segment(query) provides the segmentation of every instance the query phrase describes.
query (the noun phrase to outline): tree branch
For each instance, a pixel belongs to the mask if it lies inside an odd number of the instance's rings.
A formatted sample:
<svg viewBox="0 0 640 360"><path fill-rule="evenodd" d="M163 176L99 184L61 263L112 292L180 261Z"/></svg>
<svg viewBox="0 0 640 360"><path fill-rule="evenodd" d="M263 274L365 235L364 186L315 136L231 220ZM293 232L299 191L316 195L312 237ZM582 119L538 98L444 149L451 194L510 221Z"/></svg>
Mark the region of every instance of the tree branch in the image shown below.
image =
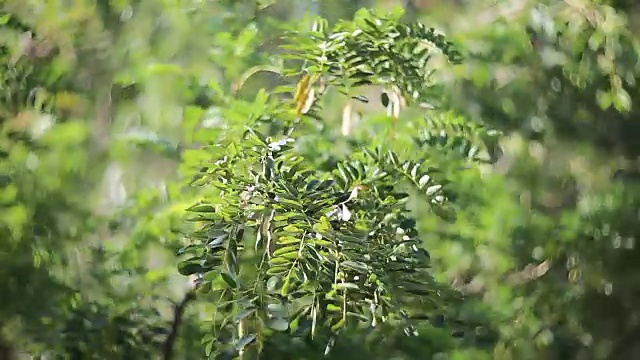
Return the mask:
<svg viewBox="0 0 640 360"><path fill-rule="evenodd" d="M174 310L174 316L171 325L170 331L163 345L162 358L164 360L173 360L175 344L186 307L191 301L195 299L195 290L190 290L184 297L181 302L175 305Z"/></svg>

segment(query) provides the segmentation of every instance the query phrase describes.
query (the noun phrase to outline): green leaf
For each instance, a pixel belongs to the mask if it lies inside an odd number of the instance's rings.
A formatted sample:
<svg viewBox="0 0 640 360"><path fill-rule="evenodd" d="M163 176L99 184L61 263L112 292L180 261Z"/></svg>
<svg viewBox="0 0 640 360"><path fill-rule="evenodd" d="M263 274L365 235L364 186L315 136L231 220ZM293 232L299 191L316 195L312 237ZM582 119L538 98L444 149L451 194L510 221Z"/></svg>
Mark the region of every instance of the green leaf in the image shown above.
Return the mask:
<svg viewBox="0 0 640 360"><path fill-rule="evenodd" d="M434 185L427 188L426 191L426 195L429 196L435 195L437 192L441 190L442 186L442 185L437 184L439 185Z"/></svg>
<svg viewBox="0 0 640 360"><path fill-rule="evenodd" d="M11 15L9 14L4 14L0 16L0 25L6 25L9 21L11 19Z"/></svg>
<svg viewBox="0 0 640 360"><path fill-rule="evenodd" d="M215 338L214 339L212 335L211 338L208 338L202 343L205 344L205 354L208 358L210 356L216 343Z"/></svg>
<svg viewBox="0 0 640 360"><path fill-rule="evenodd" d="M350 289L359 289L359 287L357 284L346 282L342 283L340 283L336 284L336 288L341 290Z"/></svg>
<svg viewBox="0 0 640 360"><path fill-rule="evenodd" d="M186 209L186 211L191 212L208 213L212 213L216 212L216 209L212 206L208 204L200 203L192 206Z"/></svg>
<svg viewBox="0 0 640 360"><path fill-rule="evenodd" d="M205 270L200 264L191 260L185 260L187 261L180 262L178 265L178 272L182 275L187 276L195 274L204 272Z"/></svg>
<svg viewBox="0 0 640 360"><path fill-rule="evenodd" d="M334 332L342 328L346 323L346 319L340 319L338 322L331 326L331 331L335 331Z"/></svg>
<svg viewBox="0 0 640 360"><path fill-rule="evenodd" d="M225 282L229 287L233 289L237 288L237 283L234 278L230 275L226 273L223 272L219 274Z"/></svg>
<svg viewBox="0 0 640 360"><path fill-rule="evenodd" d="M309 241L309 243L313 244L315 246L320 246L332 248L336 248L334 247L336 246L334 242L320 239L314 239Z"/></svg>
<svg viewBox="0 0 640 360"><path fill-rule="evenodd" d="M285 279L281 288L280 294L283 296L286 296L289 292L289 288L291 284L291 276L287 276Z"/></svg>
<svg viewBox="0 0 640 360"><path fill-rule="evenodd" d="M249 334L244 336L237 341L235 345L236 350L239 351L243 350L243 349L254 341L255 341L256 337L257 337L256 334Z"/></svg>
<svg viewBox="0 0 640 360"><path fill-rule="evenodd" d="M246 132L252 135L262 143L268 146L268 140L266 136L259 131L255 129L252 128L248 128Z"/></svg>
<svg viewBox="0 0 640 360"><path fill-rule="evenodd" d="M357 271L364 272L368 271L368 267L367 264L360 262L347 260L340 263L342 267L343 266Z"/></svg>
<svg viewBox="0 0 640 360"><path fill-rule="evenodd" d="M292 248L296 249L299 247L297 246L292 247L287 245L295 244L298 245L302 240L298 238L291 236L283 236L279 237L276 243L283 246L287 246L286 249L290 249ZM287 231L285 226L283 230Z"/></svg>
<svg viewBox="0 0 640 360"><path fill-rule="evenodd" d="M289 322L287 319L281 318L273 318L268 320L267 325L270 328L277 331L283 332L288 330L289 328Z"/></svg>
<svg viewBox="0 0 640 360"><path fill-rule="evenodd" d="M211 292L212 288L212 282L210 281L204 281L198 286L197 291L198 294L205 294Z"/></svg>
<svg viewBox="0 0 640 360"><path fill-rule="evenodd" d="M286 253L284 253L278 254L279 258L285 258L283 259L293 260L298 259L300 255L298 250L295 250L297 251Z"/></svg>
<svg viewBox="0 0 640 360"><path fill-rule="evenodd" d="M605 110L609 108L613 102L613 98L612 93L599 90L598 89L596 96L597 102L601 109Z"/></svg>
<svg viewBox="0 0 640 360"><path fill-rule="evenodd" d="M444 220L452 223L456 221L457 217L454 210L450 209L451 208L446 208L439 206L432 206L431 208L434 213Z"/></svg>
<svg viewBox="0 0 640 360"><path fill-rule="evenodd" d="M296 255L299 251L299 246L287 246L278 249L274 251L272 255L275 257L283 256L283 254L295 253Z"/></svg>
<svg viewBox="0 0 640 360"><path fill-rule="evenodd" d="M183 247L178 250L177 255L183 255L191 250L196 250L201 248L201 245L197 244L190 244L190 245Z"/></svg>
<svg viewBox="0 0 640 360"><path fill-rule="evenodd" d="M281 276L271 276L267 282L267 283L266 287L268 291L273 292L277 290L282 284L282 280Z"/></svg>
<svg viewBox="0 0 640 360"><path fill-rule="evenodd" d="M628 112L631 108L631 98L630 96L625 89L621 88L620 88L616 90L614 99L613 100L614 107L619 111L622 112Z"/></svg>
<svg viewBox="0 0 640 360"><path fill-rule="evenodd" d="M365 322L369 322L372 320L366 316L362 314L351 312L347 312L347 316L354 317L361 321Z"/></svg>
<svg viewBox="0 0 640 360"><path fill-rule="evenodd" d="M239 322L245 319L250 316L256 312L256 308L254 307L248 307L250 308L246 308L239 312L235 315L234 320L235 322Z"/></svg>
<svg viewBox="0 0 640 360"><path fill-rule="evenodd" d="M288 272L289 270L289 268L287 267L279 266L276 266L269 268L266 272L267 275L282 275Z"/></svg>
<svg viewBox="0 0 640 360"><path fill-rule="evenodd" d="M289 265L293 262L291 260L286 258L280 257L274 257L268 260L269 264L269 265L273 267L280 266L291 266Z"/></svg>

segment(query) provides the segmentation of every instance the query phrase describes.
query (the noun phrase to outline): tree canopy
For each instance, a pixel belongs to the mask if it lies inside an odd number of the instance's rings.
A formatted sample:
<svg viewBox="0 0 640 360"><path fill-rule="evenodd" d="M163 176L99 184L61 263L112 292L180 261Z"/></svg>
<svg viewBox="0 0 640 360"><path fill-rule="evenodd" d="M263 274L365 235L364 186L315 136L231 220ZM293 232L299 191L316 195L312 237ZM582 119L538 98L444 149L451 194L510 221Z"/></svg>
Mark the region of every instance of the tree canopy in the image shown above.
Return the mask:
<svg viewBox="0 0 640 360"><path fill-rule="evenodd" d="M635 242L640 233L640 134L637 78L640 74L640 7L632 1L583 0L425 1L158 1L153 0L3 1L0 11L1 98L0 103L0 359L286 359L629 359L640 358L639 254Z"/></svg>

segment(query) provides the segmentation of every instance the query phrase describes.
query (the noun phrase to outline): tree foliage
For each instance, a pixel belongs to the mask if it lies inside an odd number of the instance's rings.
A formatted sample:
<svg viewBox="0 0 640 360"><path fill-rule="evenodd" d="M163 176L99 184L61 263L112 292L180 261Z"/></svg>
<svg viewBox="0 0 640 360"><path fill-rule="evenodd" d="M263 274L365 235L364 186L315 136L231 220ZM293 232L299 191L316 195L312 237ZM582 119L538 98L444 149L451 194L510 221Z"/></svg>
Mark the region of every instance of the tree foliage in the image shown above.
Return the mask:
<svg viewBox="0 0 640 360"><path fill-rule="evenodd" d="M0 358L15 358L17 352L49 358L160 358L165 359L240 358L503 359L632 359L638 357L637 255L638 159L638 7L631 1L402 1L408 12L388 11L391 1L321 2L269 1L107 1L42 2L5 0L0 13L0 87L0 210ZM356 10L360 7L379 7L386 11Z"/></svg>
<svg viewBox="0 0 640 360"><path fill-rule="evenodd" d="M358 86L374 84L394 85L416 101L423 102L430 99L423 84L430 74L428 61L434 48L457 62L459 54L439 35L419 24L403 25L392 19L361 11L354 21L338 23L331 31L324 20L316 20L310 32L296 32L287 48L295 51L287 57L302 61L303 76L293 94L293 102L259 93L253 105L225 112L239 117L231 122L248 124L242 117L249 116L248 130L238 139L236 129L230 129L231 137L223 132L206 149L208 156L204 162L194 167L199 169L191 184L205 188L206 197L188 209L201 227L190 236L194 242L182 249L186 257L178 267L183 275L197 275L199 291L219 299L216 315L220 325L217 335L207 337L211 349L225 350L228 354L243 353L245 347L255 341L261 350L272 331L288 331L296 336L308 336L312 339L322 332L339 333L342 328L374 327L379 323L389 321L405 322L412 317L407 306L421 302L419 317L433 316L457 300L455 292L434 281L428 272L429 254L421 245L415 221L406 205L409 195L403 182L417 190L436 214L450 215L443 185L436 174L438 162L428 156L429 151L440 151L448 147L425 147L425 157L402 161L391 146L369 146L351 152L332 169L321 172L296 151L296 135L300 130L298 123L321 118L318 112L321 92L335 87L342 92L358 92ZM431 116L432 122L453 129L458 141L473 142L463 136L479 134L448 120L456 118ZM267 137L258 129L271 122L285 127L284 133ZM219 340L230 343L229 348L216 348ZM425 131L423 143L436 145ZM411 51L418 45L422 46L417 56ZM327 89L318 89L315 81L322 82ZM327 353L336 339L330 338ZM390 106L383 96L383 105Z"/></svg>

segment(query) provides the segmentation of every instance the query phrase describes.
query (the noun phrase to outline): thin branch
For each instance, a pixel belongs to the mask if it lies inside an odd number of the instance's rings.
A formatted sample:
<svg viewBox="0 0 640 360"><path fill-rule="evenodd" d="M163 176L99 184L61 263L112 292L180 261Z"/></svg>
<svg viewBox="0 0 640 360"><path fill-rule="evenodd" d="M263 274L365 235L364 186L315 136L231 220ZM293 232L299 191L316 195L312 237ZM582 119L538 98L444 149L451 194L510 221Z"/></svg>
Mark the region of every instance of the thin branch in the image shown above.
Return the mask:
<svg viewBox="0 0 640 360"><path fill-rule="evenodd" d="M174 350L176 341L178 336L179 328L182 322L184 313L186 308L189 303L195 299L195 290L190 290L184 297L181 302L175 305L174 310L174 316L171 325L170 331L163 345L162 358L164 360L172 360L174 356Z"/></svg>

